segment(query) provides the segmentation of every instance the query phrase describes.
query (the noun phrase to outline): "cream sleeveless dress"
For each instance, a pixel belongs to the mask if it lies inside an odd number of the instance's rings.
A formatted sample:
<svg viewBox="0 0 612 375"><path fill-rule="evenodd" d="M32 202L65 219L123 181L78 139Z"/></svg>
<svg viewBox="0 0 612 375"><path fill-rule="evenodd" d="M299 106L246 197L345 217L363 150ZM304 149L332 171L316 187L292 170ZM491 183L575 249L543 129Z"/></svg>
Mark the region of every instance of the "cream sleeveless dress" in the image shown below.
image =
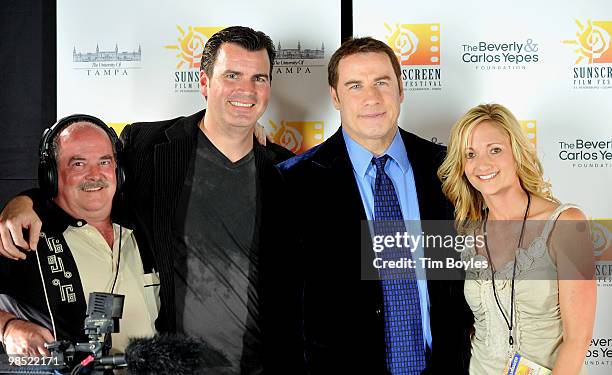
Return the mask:
<svg viewBox="0 0 612 375"><path fill-rule="evenodd" d="M547 246L547 240L560 213L576 205L562 204L550 216L541 233L527 248L518 250L515 283L514 324L513 328L514 348L510 347L508 340L508 328L494 298L490 269L468 270L464 288L465 297L474 315L475 334L472 338L470 369L470 375L498 375L502 373L511 354L518 352L539 365L552 369L557 358L559 347L563 340L563 333L559 302L559 295L556 267L550 256ZM510 262L496 272L496 287L498 298L508 320L509 316L513 262ZM461 255L465 259L486 260L482 255L477 255L474 248L469 248ZM580 375L587 374L584 363Z"/></svg>

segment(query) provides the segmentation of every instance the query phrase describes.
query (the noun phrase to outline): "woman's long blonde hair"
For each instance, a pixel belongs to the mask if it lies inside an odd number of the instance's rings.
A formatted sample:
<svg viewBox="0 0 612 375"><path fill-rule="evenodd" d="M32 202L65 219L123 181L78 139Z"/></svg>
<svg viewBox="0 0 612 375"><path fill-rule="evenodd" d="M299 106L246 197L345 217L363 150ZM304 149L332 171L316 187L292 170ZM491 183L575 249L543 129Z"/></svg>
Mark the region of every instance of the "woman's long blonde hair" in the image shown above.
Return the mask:
<svg viewBox="0 0 612 375"><path fill-rule="evenodd" d="M483 121L491 121L501 129L509 138L519 180L523 189L533 195L553 201L558 201L552 196L551 185L543 179L543 169L536 153L535 147L530 143L513 114L504 106L497 104L482 104L471 109L455 123L451 131L447 154L437 173L442 183L442 191L455 207L455 222L458 231L465 232L474 229L484 218L485 203L481 193L472 186L465 175L464 170L468 140L473 129Z"/></svg>

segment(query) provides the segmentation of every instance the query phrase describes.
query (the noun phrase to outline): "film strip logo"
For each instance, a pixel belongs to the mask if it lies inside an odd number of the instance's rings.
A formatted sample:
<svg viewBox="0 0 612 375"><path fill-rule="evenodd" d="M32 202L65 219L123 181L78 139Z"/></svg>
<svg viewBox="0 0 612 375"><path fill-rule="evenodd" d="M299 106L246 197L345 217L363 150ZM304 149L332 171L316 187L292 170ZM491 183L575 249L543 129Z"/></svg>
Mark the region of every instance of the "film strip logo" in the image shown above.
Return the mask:
<svg viewBox="0 0 612 375"><path fill-rule="evenodd" d="M266 130L274 142L297 154L302 153L315 146L323 142L324 138L324 121L287 121L283 120L277 123L272 120L269 120L270 127Z"/></svg>
<svg viewBox="0 0 612 375"><path fill-rule="evenodd" d="M394 51L402 66L427 65L440 65L440 23L422 24L395 24L393 27L386 23L384 25L388 32L386 39L387 43Z"/></svg>
<svg viewBox="0 0 612 375"><path fill-rule="evenodd" d="M523 131L526 135L528 139L533 145L535 147L537 147L537 124L536 120L519 120L519 123Z"/></svg>

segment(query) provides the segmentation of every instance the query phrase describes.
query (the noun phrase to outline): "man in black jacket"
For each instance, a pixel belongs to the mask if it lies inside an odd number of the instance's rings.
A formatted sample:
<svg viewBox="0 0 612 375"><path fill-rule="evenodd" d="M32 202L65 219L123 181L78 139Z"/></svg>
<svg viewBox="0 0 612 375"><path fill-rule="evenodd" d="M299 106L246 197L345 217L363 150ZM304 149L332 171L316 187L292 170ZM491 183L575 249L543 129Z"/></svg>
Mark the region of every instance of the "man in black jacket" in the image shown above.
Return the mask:
<svg viewBox="0 0 612 375"><path fill-rule="evenodd" d="M226 355L230 363L223 373L260 373L265 360L267 370L284 362L300 363L303 354L283 340L290 331L282 326L282 314L278 319L271 314L281 310L273 306L278 298L275 289L264 287L275 285L273 274L266 271L277 269L272 264L279 239L274 233L281 214L275 202L282 201L281 177L273 165L290 157L291 153L274 144L264 147L254 142L253 133L256 122L265 110L268 102L275 54L273 43L267 35L249 28L234 26L220 31L211 37L204 48L200 76L200 91L207 101L207 109L190 116L152 123L138 123L127 126L123 132L124 152L122 156L127 175L126 198L134 213L137 240L141 249L151 249L150 258L142 258L145 265L153 265L160 274L161 284L160 292L161 306L156 326L159 331L181 332L202 337ZM269 320L276 320L281 325L276 331Z"/></svg>
<svg viewBox="0 0 612 375"><path fill-rule="evenodd" d="M27 259L19 262L0 258L0 338L8 353L35 356L48 353L43 343L58 340L68 340L74 343L88 341L83 329L89 293L104 292L124 295L123 317L120 332L112 334L112 349L122 351L127 347L128 337L152 336L155 332L154 324L158 314L156 276L143 269L140 253L133 233L120 218L110 216L115 193L121 189L123 172L115 157L122 146L114 131L97 118L85 115L72 115L61 120L44 134L41 142L39 176L41 191L47 198L37 204L37 210L44 222L36 253L29 253Z"/></svg>
<svg viewBox="0 0 612 375"><path fill-rule="evenodd" d="M294 209L301 214L294 226L302 230L303 251L302 289L295 294L303 296L305 354L308 370L314 374L339 373L388 374L467 374L469 353L468 340L469 311L462 295L462 282L418 279L411 290L413 300L409 301L408 291L399 296L390 294L384 280L360 280L363 264L370 264L373 257L370 233L361 226L365 220L379 220L377 194L379 179L393 182L396 210L403 215L395 220L452 220L453 209L443 195L436 172L445 152L444 148L399 129L397 123L401 102L404 98L398 61L392 50L384 43L371 38L360 38L347 41L331 57L328 69L330 92L334 106L340 111L342 126L333 136L317 147L280 165L289 190L300 200L294 201ZM379 165L386 173L380 174Z"/></svg>

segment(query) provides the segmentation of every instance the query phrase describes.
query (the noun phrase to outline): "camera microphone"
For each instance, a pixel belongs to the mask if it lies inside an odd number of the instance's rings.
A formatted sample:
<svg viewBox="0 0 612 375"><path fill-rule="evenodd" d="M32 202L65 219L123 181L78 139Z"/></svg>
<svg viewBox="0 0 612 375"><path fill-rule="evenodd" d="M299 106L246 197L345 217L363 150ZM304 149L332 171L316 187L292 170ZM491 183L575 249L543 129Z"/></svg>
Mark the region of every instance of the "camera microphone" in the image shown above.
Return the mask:
<svg viewBox="0 0 612 375"><path fill-rule="evenodd" d="M129 373L134 375L143 374L153 375L170 374L205 374L206 369L230 366L229 362L223 354L213 348L202 339L176 334L163 334L148 338L139 338L131 339L125 350L125 354L118 354L99 358L94 361L96 365L112 368L127 367Z"/></svg>

